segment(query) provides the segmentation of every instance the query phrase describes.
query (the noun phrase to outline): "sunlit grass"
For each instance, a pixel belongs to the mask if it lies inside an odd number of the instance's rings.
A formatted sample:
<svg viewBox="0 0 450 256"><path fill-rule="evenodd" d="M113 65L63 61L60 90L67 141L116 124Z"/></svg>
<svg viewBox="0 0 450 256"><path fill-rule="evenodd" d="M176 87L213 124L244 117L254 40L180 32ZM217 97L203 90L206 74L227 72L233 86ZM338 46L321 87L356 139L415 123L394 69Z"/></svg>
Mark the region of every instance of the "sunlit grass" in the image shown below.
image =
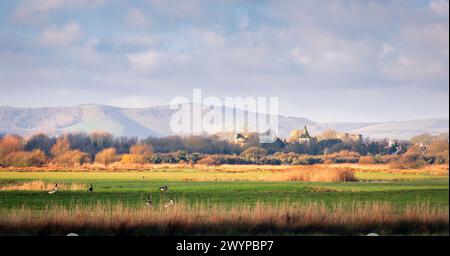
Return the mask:
<svg viewBox="0 0 450 256"><path fill-rule="evenodd" d="M74 232L84 235L171 235L183 234L198 235L251 234L255 235L266 234L316 234L362 235L372 232L388 235L393 234L444 234L448 233L449 222L448 207L433 208L426 204L409 205L405 208L399 209L392 204L380 203L357 203L345 206L337 204L329 209L320 203L298 204L290 204L282 203L278 205L256 203L253 207L245 204L231 207L220 205L210 205L202 203L192 205L180 201L167 208L159 206L132 208L121 205L111 205L100 204L90 207L77 205L70 208L60 207L51 207L42 212L25 208L4 211L0 212L0 235L63 235Z"/></svg>

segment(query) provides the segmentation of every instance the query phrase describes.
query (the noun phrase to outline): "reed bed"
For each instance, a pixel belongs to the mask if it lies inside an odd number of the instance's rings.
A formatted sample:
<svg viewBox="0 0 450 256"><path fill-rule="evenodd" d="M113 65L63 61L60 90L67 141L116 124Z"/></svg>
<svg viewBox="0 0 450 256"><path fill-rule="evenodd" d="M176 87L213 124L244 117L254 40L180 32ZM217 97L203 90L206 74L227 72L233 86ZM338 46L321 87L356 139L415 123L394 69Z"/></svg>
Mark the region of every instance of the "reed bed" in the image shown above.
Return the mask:
<svg viewBox="0 0 450 256"><path fill-rule="evenodd" d="M352 205L336 205L330 208L318 203L298 204L289 204L285 203L277 205L269 204L243 205L237 206L209 205L202 203L191 205L181 202L176 202L172 207L166 208L158 206L151 208L132 208L121 205L108 206L99 204L91 207L81 206L75 206L68 208L57 206L50 207L42 211L33 210L26 208L0 211L0 235L64 235L73 232L83 235L118 235L141 236L164 235L309 235L317 234L342 235L362 235L373 232L386 235L431 234L448 235L449 227L449 214L448 207L432 208L427 204L416 204L399 209L390 204L384 203L356 203Z"/></svg>
<svg viewBox="0 0 450 256"><path fill-rule="evenodd" d="M373 173L384 173L397 174L420 175L443 176L449 176L449 169L448 165L428 165L422 168L416 169L400 169L384 164L324 164L310 165L288 166L278 165L280 166L270 165L230 165L210 166L179 164L165 164L125 165L117 163L106 167L94 164L87 164L77 167L60 167L56 166L34 167L0 167L0 172L131 172L176 172L182 170L193 170L206 173L224 173L243 174L248 173L277 174L295 171L305 171L312 170L316 171L331 170L341 170L345 169L360 173L366 172Z"/></svg>
<svg viewBox="0 0 450 256"><path fill-rule="evenodd" d="M354 170L347 168L334 169L320 168L291 168L274 172L272 171L264 171L242 172L230 173L229 171L225 172L218 172L198 173L198 175L192 175L182 179L186 181L269 181L267 182L276 181L309 182L352 182L357 181Z"/></svg>
<svg viewBox="0 0 450 256"><path fill-rule="evenodd" d="M17 183L7 184L0 186L0 191L48 191L54 188L56 184L52 183L46 183L40 180L35 180L37 181L33 181L22 183ZM67 184L63 183L65 184L58 184L58 189L61 190L68 190L72 191L77 190L87 190L88 187L87 184L73 183Z"/></svg>
<svg viewBox="0 0 450 256"><path fill-rule="evenodd" d="M314 182L352 182L357 181L354 170L348 169L323 169L321 170L309 170L291 171L285 175L286 180L291 181Z"/></svg>
<svg viewBox="0 0 450 256"><path fill-rule="evenodd" d="M347 164L342 164L316 165L321 168L321 166L329 168L346 168L351 169L358 172L370 172L379 173L402 174L406 174L411 175L415 174L419 175L421 174L425 174L433 176L449 176L449 165L427 165L421 168L405 169L394 168L387 164Z"/></svg>

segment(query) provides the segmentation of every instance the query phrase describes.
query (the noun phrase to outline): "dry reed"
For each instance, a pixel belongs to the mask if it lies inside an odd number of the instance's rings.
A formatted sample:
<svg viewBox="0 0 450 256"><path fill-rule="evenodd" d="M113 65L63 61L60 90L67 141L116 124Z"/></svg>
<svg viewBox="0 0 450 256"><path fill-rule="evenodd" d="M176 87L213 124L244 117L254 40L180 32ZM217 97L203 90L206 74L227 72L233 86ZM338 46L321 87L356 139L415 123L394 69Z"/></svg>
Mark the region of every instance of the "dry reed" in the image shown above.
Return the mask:
<svg viewBox="0 0 450 256"><path fill-rule="evenodd" d="M2 186L0 186L0 191L10 191L14 190L19 191L48 191L54 188L56 184L52 183L44 183L43 181L38 180L34 181L16 184L6 184ZM58 184L58 189L61 190L87 190L87 187L88 188L86 184L74 183L67 184L63 183L65 184Z"/></svg>
<svg viewBox="0 0 450 256"><path fill-rule="evenodd" d="M449 214L448 207L433 208L426 204L418 204L399 209L387 203L358 203L348 206L336 205L330 209L321 204L314 203L304 204L290 204L272 205L259 203L253 206L245 205L231 207L216 205L197 204L191 205L184 203L176 202L173 207L167 208L160 207L148 208L130 208L119 205L111 206L99 205L91 207L75 206L71 208L66 208L58 206L41 211L24 208L4 211L0 212L0 235L63 235L73 232L83 235L223 235L247 235L320 234L359 235L374 232L386 235L393 234L448 234L449 226Z"/></svg>
<svg viewBox="0 0 450 256"><path fill-rule="evenodd" d="M316 170L312 169L314 170L309 170L291 171L285 176L286 180L291 181L314 182L350 182L357 181L354 171L349 169L328 169Z"/></svg>
<svg viewBox="0 0 450 256"><path fill-rule="evenodd" d="M79 167L60 167L56 166L34 167L0 167L0 171L5 172L11 171L18 172L101 172L108 171L113 172L144 171L159 171L194 168L197 170L205 172L230 173L262 172L271 173L275 173L305 170L311 170L348 169L357 172L390 173L395 174L427 174L435 176L449 176L449 169L448 165L428 165L423 168L417 169L397 169L385 164L328 164L306 165L297 166L253 165L225 165L210 167L212 166L204 166L200 165L192 166L184 164L160 164L130 165L123 165L119 163L115 163L107 167L94 164L86 164Z"/></svg>

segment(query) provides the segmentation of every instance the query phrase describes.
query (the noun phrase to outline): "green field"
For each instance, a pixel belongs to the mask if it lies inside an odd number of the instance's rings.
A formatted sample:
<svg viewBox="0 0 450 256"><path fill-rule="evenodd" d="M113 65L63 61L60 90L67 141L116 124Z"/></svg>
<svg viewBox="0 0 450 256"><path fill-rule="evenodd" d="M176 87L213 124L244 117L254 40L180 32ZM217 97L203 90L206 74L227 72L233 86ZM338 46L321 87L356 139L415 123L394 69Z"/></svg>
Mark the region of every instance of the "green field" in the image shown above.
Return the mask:
<svg viewBox="0 0 450 256"><path fill-rule="evenodd" d="M199 235L249 234L258 235L325 235L362 235L372 232L383 234L405 235L418 234L448 235L449 178L447 174L434 175L424 172L408 172L404 174L390 170L386 171L356 171L356 182L312 182L284 181L291 174L280 169L274 170L268 167L233 167L215 168L157 168L139 171L0 171L0 235L64 235L73 231L83 235L174 235L178 234ZM62 188L54 194L47 193L56 183ZM147 195L152 195L153 203L151 207L146 206ZM159 187L165 185L170 186L167 192L159 192ZM92 184L95 192L88 192L87 187ZM166 208L170 198L175 202Z"/></svg>
<svg viewBox="0 0 450 256"><path fill-rule="evenodd" d="M214 204L234 205L241 204L253 204L257 202L274 203L294 202L301 203L318 202L330 206L338 204L351 204L357 202L390 202L399 207L420 203L427 203L431 206L449 206L449 178L423 175L405 175L385 173L361 173L357 175L360 181L354 182L329 183L323 182L277 182L244 180L250 176L262 175L258 172L242 173L201 173L202 176L211 175L220 178L232 176L242 179L237 181L187 181L200 173L193 170L185 170L172 170L140 172L0 172L0 185L19 183L35 180L39 180L49 183L67 184L71 183L92 184L95 190L92 194L86 191L66 191L62 190L53 195L49 195L46 191L0 191L0 207L4 209L23 207L41 209L54 205L70 206L74 205L111 204L119 203L132 207L145 205L145 199L148 194L152 194L155 204L167 202L171 197L176 201L191 203L200 202ZM166 192L159 192L158 187L167 184L170 189Z"/></svg>

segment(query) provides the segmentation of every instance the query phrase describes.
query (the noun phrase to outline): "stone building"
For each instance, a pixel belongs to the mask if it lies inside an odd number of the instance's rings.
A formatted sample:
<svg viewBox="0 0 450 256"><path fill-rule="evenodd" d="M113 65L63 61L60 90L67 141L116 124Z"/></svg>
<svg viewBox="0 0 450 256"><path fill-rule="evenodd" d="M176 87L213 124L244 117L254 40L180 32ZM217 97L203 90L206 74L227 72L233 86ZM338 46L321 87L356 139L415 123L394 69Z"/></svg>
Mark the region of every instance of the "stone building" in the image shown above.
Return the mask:
<svg viewBox="0 0 450 256"><path fill-rule="evenodd" d="M295 130L291 131L290 136L288 140L289 143L299 143L305 145L311 145L317 139L310 135L308 130L306 126L305 126L303 130L304 131L299 130Z"/></svg>

